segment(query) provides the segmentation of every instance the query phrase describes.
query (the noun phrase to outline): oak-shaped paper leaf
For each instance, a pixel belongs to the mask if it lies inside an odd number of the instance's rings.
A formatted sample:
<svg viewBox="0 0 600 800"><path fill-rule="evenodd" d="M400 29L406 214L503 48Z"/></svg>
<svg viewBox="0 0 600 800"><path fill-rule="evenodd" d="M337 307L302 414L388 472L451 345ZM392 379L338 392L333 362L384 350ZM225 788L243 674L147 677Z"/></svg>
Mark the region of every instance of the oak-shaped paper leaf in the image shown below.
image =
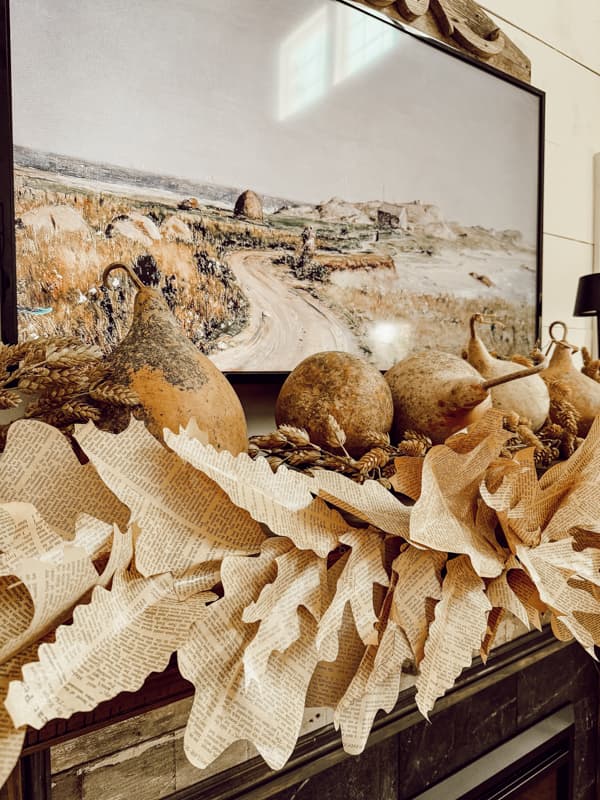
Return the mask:
<svg viewBox="0 0 600 800"><path fill-rule="evenodd" d="M378 646L368 646L357 671L335 711L334 724L340 728L345 752L355 755L361 753L364 749L376 714L381 709L387 713L391 711L398 699L403 664L412 657L411 649L402 630L393 620L389 619L383 631Z"/></svg>
<svg viewBox="0 0 600 800"><path fill-rule="evenodd" d="M424 646L429 628L428 609L432 607L430 601L438 601L441 597L441 572L447 560L447 554L434 551L418 549L408 544L393 562L392 568L397 576L390 612L390 618L397 623L404 632L410 645L415 663L420 664L424 654Z"/></svg>
<svg viewBox="0 0 600 800"><path fill-rule="evenodd" d="M243 609L258 599L263 586L273 582L277 574L276 558L288 551L290 542L283 539L272 539L265 542L257 558L228 557L223 560L222 569L224 597L207 607L198 614L190 636L179 649L178 660L181 674L194 684L195 695L184 738L184 746L187 757L196 767L205 768L233 742L246 739L252 742L272 769L281 768L291 753L298 737L303 716L306 692L317 661L315 642L316 621L302 606L298 611L300 636L284 653L273 652L269 659L267 669L259 682L253 681L247 685L244 676L244 652L257 630L257 623L245 623L242 619Z"/></svg>
<svg viewBox="0 0 600 800"><path fill-rule="evenodd" d="M104 481L131 511L131 520L141 528L136 543L136 569L144 576L188 570L205 562L219 560L228 553L256 553L265 537L259 525L247 512L231 503L224 491L207 476L162 446L146 429L143 422L132 420L128 428L118 435L100 431L91 422L76 432L78 442Z"/></svg>
<svg viewBox="0 0 600 800"><path fill-rule="evenodd" d="M24 502L33 504L43 519L65 539L72 539L77 516L84 513L125 529L128 516L126 508L103 482L91 464L82 465L65 437L58 429L36 420L18 420L11 425L5 450L0 456L0 502Z"/></svg>
<svg viewBox="0 0 600 800"><path fill-rule="evenodd" d="M554 560L554 550L562 549L564 542L556 541L533 548L519 547L517 553L519 560L535 585L543 602L551 609L561 622L590 654L594 657L594 645L600 645L600 604L593 594L580 587L571 585L570 579L574 574L572 570L557 566Z"/></svg>
<svg viewBox="0 0 600 800"><path fill-rule="evenodd" d="M337 546L339 538L349 527L342 517L320 500L314 499L308 488L310 481L306 476L296 471L281 469L274 474L265 458L251 459L247 454L241 453L235 457L227 451L220 452L190 437L183 428L178 435L165 430L165 441L182 459L204 473L219 485L235 506L246 510L255 520L266 525L275 534L289 538L300 549L309 549L324 557Z"/></svg>
<svg viewBox="0 0 600 800"><path fill-rule="evenodd" d="M244 661L246 682L256 681L260 682L266 671L271 654L275 651L283 653L300 637L299 607L304 607L316 622L320 619L327 601L327 562L310 550L300 550L292 547L289 551L277 557L277 575L274 581L264 587L257 601L246 607L241 618L246 623L260 622L258 630L244 652Z"/></svg>
<svg viewBox="0 0 600 800"><path fill-rule="evenodd" d="M34 644L26 648L0 666L0 788L6 781L19 760L27 730L25 726L16 728L4 704L10 682L19 678L23 664L28 662L35 658L38 644Z"/></svg>
<svg viewBox="0 0 600 800"><path fill-rule="evenodd" d="M337 583L335 594L319 623L317 639L317 646L321 660L334 661L337 657L340 631L346 604L350 605L360 639L367 645L378 643L377 623L378 615L374 605L374 585L388 587L389 577L383 565L384 539L376 529L369 528L364 530L349 532L341 538L342 543L352 548Z"/></svg>
<svg viewBox="0 0 600 800"><path fill-rule="evenodd" d="M341 510L387 533L406 538L408 534L411 509L403 504L378 482L373 480L367 480L361 485L339 473L323 470L315 470L314 476L310 480L311 491Z"/></svg>
<svg viewBox="0 0 600 800"><path fill-rule="evenodd" d="M492 607L486 595L484 582L475 572L468 557L463 555L447 562L447 573L442 586L442 596L435 609L435 614L424 649L424 654L416 684L417 689L416 704L425 718L433 708L436 700L451 688L463 669L472 663L473 652L479 649L486 632L488 615Z"/></svg>
<svg viewBox="0 0 600 800"><path fill-rule="evenodd" d="M511 556L507 563L505 568L501 575L489 581L486 590L487 597L494 608L501 608L509 612L521 622L528 630L533 626L541 630L540 609L526 600L531 593L530 578L523 570L515 557Z"/></svg>
<svg viewBox="0 0 600 800"><path fill-rule="evenodd" d="M115 574L110 591L98 586L94 591L89 604L77 606L74 611L72 624L57 627L55 643L40 645L37 662L28 664L23 669L23 679L10 685L6 705L16 726L27 724L39 729L50 719L70 717L74 712L87 711L122 691L136 691L151 672L164 670L172 653L186 640L193 622L207 601L215 597L211 593L199 594L183 602L178 601L173 588L173 578L168 574L145 578L133 571Z"/></svg>
<svg viewBox="0 0 600 800"><path fill-rule="evenodd" d="M501 573L505 557L503 550L495 542L493 530L481 530L482 517L478 515L479 489L490 461L496 458L506 438L506 432L499 431L489 435L473 449L465 453L457 452L445 445L434 446L424 458L421 495L412 509L410 521L410 541L439 551L469 555L476 573L483 577L495 577Z"/></svg>

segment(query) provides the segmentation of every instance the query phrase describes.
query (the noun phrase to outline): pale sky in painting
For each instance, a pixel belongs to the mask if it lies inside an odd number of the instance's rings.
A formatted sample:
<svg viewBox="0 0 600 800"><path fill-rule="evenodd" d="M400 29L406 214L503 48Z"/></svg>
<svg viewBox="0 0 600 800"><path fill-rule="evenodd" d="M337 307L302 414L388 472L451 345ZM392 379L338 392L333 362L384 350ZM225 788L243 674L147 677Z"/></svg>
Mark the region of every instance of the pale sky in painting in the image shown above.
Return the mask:
<svg viewBox="0 0 600 800"><path fill-rule="evenodd" d="M102 0L13 0L11 5L14 127L15 144L74 157L257 191L300 201L319 202L336 195L350 201L381 200L402 202L417 199L438 204L446 217L467 224L521 230L529 242L535 241L538 121L536 97L393 29L331 0Z"/></svg>

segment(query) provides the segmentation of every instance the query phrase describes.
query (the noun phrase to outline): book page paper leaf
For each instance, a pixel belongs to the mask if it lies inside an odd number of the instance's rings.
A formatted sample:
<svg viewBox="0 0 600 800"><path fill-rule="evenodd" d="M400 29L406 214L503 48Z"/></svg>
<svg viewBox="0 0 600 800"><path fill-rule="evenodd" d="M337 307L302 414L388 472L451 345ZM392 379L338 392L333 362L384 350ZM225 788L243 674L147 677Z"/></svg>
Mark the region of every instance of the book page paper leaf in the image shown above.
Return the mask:
<svg viewBox="0 0 600 800"><path fill-rule="evenodd" d="M22 681L12 683L9 689L6 705L16 726L27 724L39 729L50 719L67 718L77 711L87 711L122 691L136 691L151 672L165 670L171 655L186 638L196 616L214 594L200 594L181 604L174 594L172 577L167 574L147 579L133 571L115 574L110 592L97 586L88 605L76 606L72 624L58 627L54 644L44 644L38 650L38 662L24 666Z"/></svg>
<svg viewBox="0 0 600 800"><path fill-rule="evenodd" d="M197 767L204 768L214 760L233 742L243 739L252 741L272 769L280 768L290 755L298 736L303 716L306 691L317 661L315 644L316 623L308 612L299 607L300 637L283 653L273 652L261 682L244 683L243 651L256 633L257 623L243 623L242 611L259 597L263 586L274 581L277 574L276 558L288 551L291 542L280 539L266 540L258 558L227 557L223 561L222 570L224 597L199 612L188 640L179 648L178 659L181 674L195 685L195 695L184 738L184 746L187 757Z"/></svg>
<svg viewBox="0 0 600 800"><path fill-rule="evenodd" d="M102 481L91 464L81 465L66 437L56 428L36 420L18 420L11 425L5 450L0 456L0 501L19 501L33 504L45 521L65 538L71 538L76 518L82 512L110 523L117 523L122 529L126 528L128 515L125 507Z"/></svg>
<svg viewBox="0 0 600 800"><path fill-rule="evenodd" d="M475 573L467 556L462 555L447 562L447 573L442 586L442 596L435 609L435 616L429 630L429 636L425 644L424 655L416 683L417 691L415 700L420 711L426 718L433 708L436 700L451 688L463 669L471 664L473 652L479 650L487 628L487 620L491 605L485 594L485 586L480 577Z"/></svg>
<svg viewBox="0 0 600 800"><path fill-rule="evenodd" d="M529 629L534 626L541 630L541 625L539 612L535 607L525 605L509 583L509 574L513 579L513 583L519 579L518 573L528 581L530 580L521 569L517 561L512 557L511 561L501 575L488 582L486 593L492 606L508 611Z"/></svg>
<svg viewBox="0 0 600 800"><path fill-rule="evenodd" d="M379 645L367 647L359 668L334 713L334 724L341 729L344 750L353 755L361 753L364 749L376 714L381 709L387 713L392 710L398 699L403 662L412 657L411 649L402 631L397 624L390 620L383 631Z"/></svg>
<svg viewBox="0 0 600 800"><path fill-rule="evenodd" d="M404 505L377 481L367 480L361 485L341 474L325 470L315 470L310 486L311 491L338 508L387 533L406 538L408 534L409 519L411 511L410 507Z"/></svg>
<svg viewBox="0 0 600 800"><path fill-rule="evenodd" d="M490 612L488 618L486 632L480 648L480 655L484 664L487 663L488 656L496 637L499 626L503 619L506 611L503 608L493 607Z"/></svg>
<svg viewBox="0 0 600 800"><path fill-rule="evenodd" d="M346 604L350 605L359 635L365 644L376 644L378 640L376 625L378 618L374 605L374 584L385 587L389 585L389 578L383 564L384 543L377 531L371 528L354 532L349 532L340 540L352 549L338 581L334 597L318 624L317 646L321 659L328 661L335 661L338 651L338 637Z"/></svg>
<svg viewBox="0 0 600 800"><path fill-rule="evenodd" d="M25 725L16 729L4 703L10 682L19 678L21 673L21 669L23 665L34 658L37 650L37 643L25 649L0 666L0 787L6 782L19 759L27 730Z"/></svg>
<svg viewBox="0 0 600 800"><path fill-rule="evenodd" d="M337 546L339 538L349 527L340 516L321 501L314 500L308 488L310 479L295 470L281 469L274 474L265 458L253 460L244 452L235 457L227 451L220 452L189 437L184 429L177 435L165 430L165 441L184 460L207 475L218 484L236 506L246 510L255 520L268 526L272 532L290 539L300 549L309 549L323 557Z"/></svg>
<svg viewBox="0 0 600 800"><path fill-rule="evenodd" d="M592 656L593 654L593 644L600 644L600 604L591 592L569 585L569 578L573 573L556 565L546 557L552 546L561 544L557 542L534 548L519 547L517 554L520 561L534 583L542 600L557 616L562 623ZM583 621L588 621L588 627ZM581 614L588 615L581 618Z"/></svg>
<svg viewBox="0 0 600 800"><path fill-rule="evenodd" d="M505 439L503 434L497 433L491 435L466 454L457 453L444 445L435 446L425 456L423 470L421 495L412 509L410 521L410 540L417 543L442 552L465 554L469 556L477 573L483 577L495 577L501 573L505 557L502 550L492 544L492 532L483 532L477 528L479 489L489 462L496 457Z"/></svg>
<svg viewBox="0 0 600 800"><path fill-rule="evenodd" d="M79 548L65 544L62 559L59 563L47 562L41 559L23 559L11 571L23 584L28 590L34 604L34 613L27 628L7 642L0 650L0 662L6 660L69 616L71 609L97 582L98 575L87 553ZM4 616L3 602L0 598L0 618Z"/></svg>
<svg viewBox="0 0 600 800"><path fill-rule="evenodd" d="M105 482L131 511L131 520L139 525L141 530L136 543L136 568L144 576L185 570L206 561L218 560L228 553L256 553L265 536L259 525L244 511L233 505L222 490L206 476L163 447L146 429L143 422L132 420L128 428L117 436L97 429L92 423L78 429L76 439Z"/></svg>
<svg viewBox="0 0 600 800"><path fill-rule="evenodd" d="M398 493L406 496L413 500L417 500L421 493L422 483L422 478L423 458L419 456L404 456L394 459L395 473L388 477L393 489Z"/></svg>
<svg viewBox="0 0 600 800"><path fill-rule="evenodd" d="M392 567L397 576L397 581L393 596L390 612L390 619L396 622L404 632L410 645L415 663L420 664L424 654L424 645L428 634L429 622L427 615L427 599L438 601L441 597L441 571L447 560L447 554L435 551L421 550L408 545L394 561Z"/></svg>
<svg viewBox="0 0 600 800"><path fill-rule="evenodd" d="M294 548L277 558L277 576L274 582L264 587L257 601L247 606L242 615L243 621L247 623L259 622L258 631L244 652L244 666L247 685L252 680L260 682L265 673L272 651L285 652L300 636L299 608L304 607L318 622L322 613L327 594L327 562L311 551Z"/></svg>

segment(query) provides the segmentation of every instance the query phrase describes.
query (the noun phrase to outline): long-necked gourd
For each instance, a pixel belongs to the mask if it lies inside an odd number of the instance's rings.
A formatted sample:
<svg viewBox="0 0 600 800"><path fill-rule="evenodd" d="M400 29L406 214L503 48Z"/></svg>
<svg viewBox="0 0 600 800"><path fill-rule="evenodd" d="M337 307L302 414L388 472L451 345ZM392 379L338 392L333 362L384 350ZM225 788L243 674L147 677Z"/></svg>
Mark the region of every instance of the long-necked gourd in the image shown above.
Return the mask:
<svg viewBox="0 0 600 800"><path fill-rule="evenodd" d="M569 392L568 400L574 407L579 417L578 424L578 435L582 437L586 436L596 416L600 415L600 384L591 378L579 371L573 362L572 353L578 349L566 341L567 329L563 322L557 321L550 326L550 334L554 348L548 366L541 374L548 386L551 398L560 401L564 394L565 386ZM564 333L562 339L556 338L553 334L553 329L558 325L562 325Z"/></svg>
<svg viewBox="0 0 600 800"><path fill-rule="evenodd" d="M164 428L177 432L193 418L209 443L219 450L224 449L236 454L247 449L247 427L243 408L234 390L225 377L211 361L199 351L183 332L159 291L143 284L130 267L120 263L113 263L104 270L103 281L106 286L108 277L116 269L124 269L137 288L131 328L123 339L105 359L111 381L131 387L140 400L146 425L151 432L162 441Z"/></svg>
<svg viewBox="0 0 600 800"><path fill-rule="evenodd" d="M493 406L507 412L516 412L519 416L530 420L533 431L540 430L548 416L550 401L548 389L540 375L535 374L518 381L504 383L491 388L491 397ZM486 380L513 373L520 368L513 362L501 360L492 356L476 330L476 323L486 321L482 314L474 314L470 320L470 337L467 344L467 360Z"/></svg>

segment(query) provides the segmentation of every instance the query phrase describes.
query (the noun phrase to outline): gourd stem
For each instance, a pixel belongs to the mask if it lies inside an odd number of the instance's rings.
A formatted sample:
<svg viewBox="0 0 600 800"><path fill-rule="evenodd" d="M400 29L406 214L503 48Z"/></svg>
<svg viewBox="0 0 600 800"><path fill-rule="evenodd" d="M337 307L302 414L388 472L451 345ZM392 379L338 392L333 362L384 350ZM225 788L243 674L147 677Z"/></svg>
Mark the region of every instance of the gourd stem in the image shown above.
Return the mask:
<svg viewBox="0 0 600 800"><path fill-rule="evenodd" d="M102 283L106 288L110 288L108 285L108 277L113 270L120 269L124 270L135 285L139 290L147 288L143 282L140 279L131 266L120 262L114 262L105 268L102 275Z"/></svg>
<svg viewBox="0 0 600 800"><path fill-rule="evenodd" d="M492 378L481 383L483 389L488 389L507 382L539 373L545 368L545 364L541 363L533 367L525 369L518 370L514 372Z"/></svg>
<svg viewBox="0 0 600 800"><path fill-rule="evenodd" d="M485 315L481 313L475 313L470 318L469 322L471 337L475 338L477 334L476 333L475 323L478 323L492 325L496 325L501 328L505 327L503 323L499 321L492 315Z"/></svg>

